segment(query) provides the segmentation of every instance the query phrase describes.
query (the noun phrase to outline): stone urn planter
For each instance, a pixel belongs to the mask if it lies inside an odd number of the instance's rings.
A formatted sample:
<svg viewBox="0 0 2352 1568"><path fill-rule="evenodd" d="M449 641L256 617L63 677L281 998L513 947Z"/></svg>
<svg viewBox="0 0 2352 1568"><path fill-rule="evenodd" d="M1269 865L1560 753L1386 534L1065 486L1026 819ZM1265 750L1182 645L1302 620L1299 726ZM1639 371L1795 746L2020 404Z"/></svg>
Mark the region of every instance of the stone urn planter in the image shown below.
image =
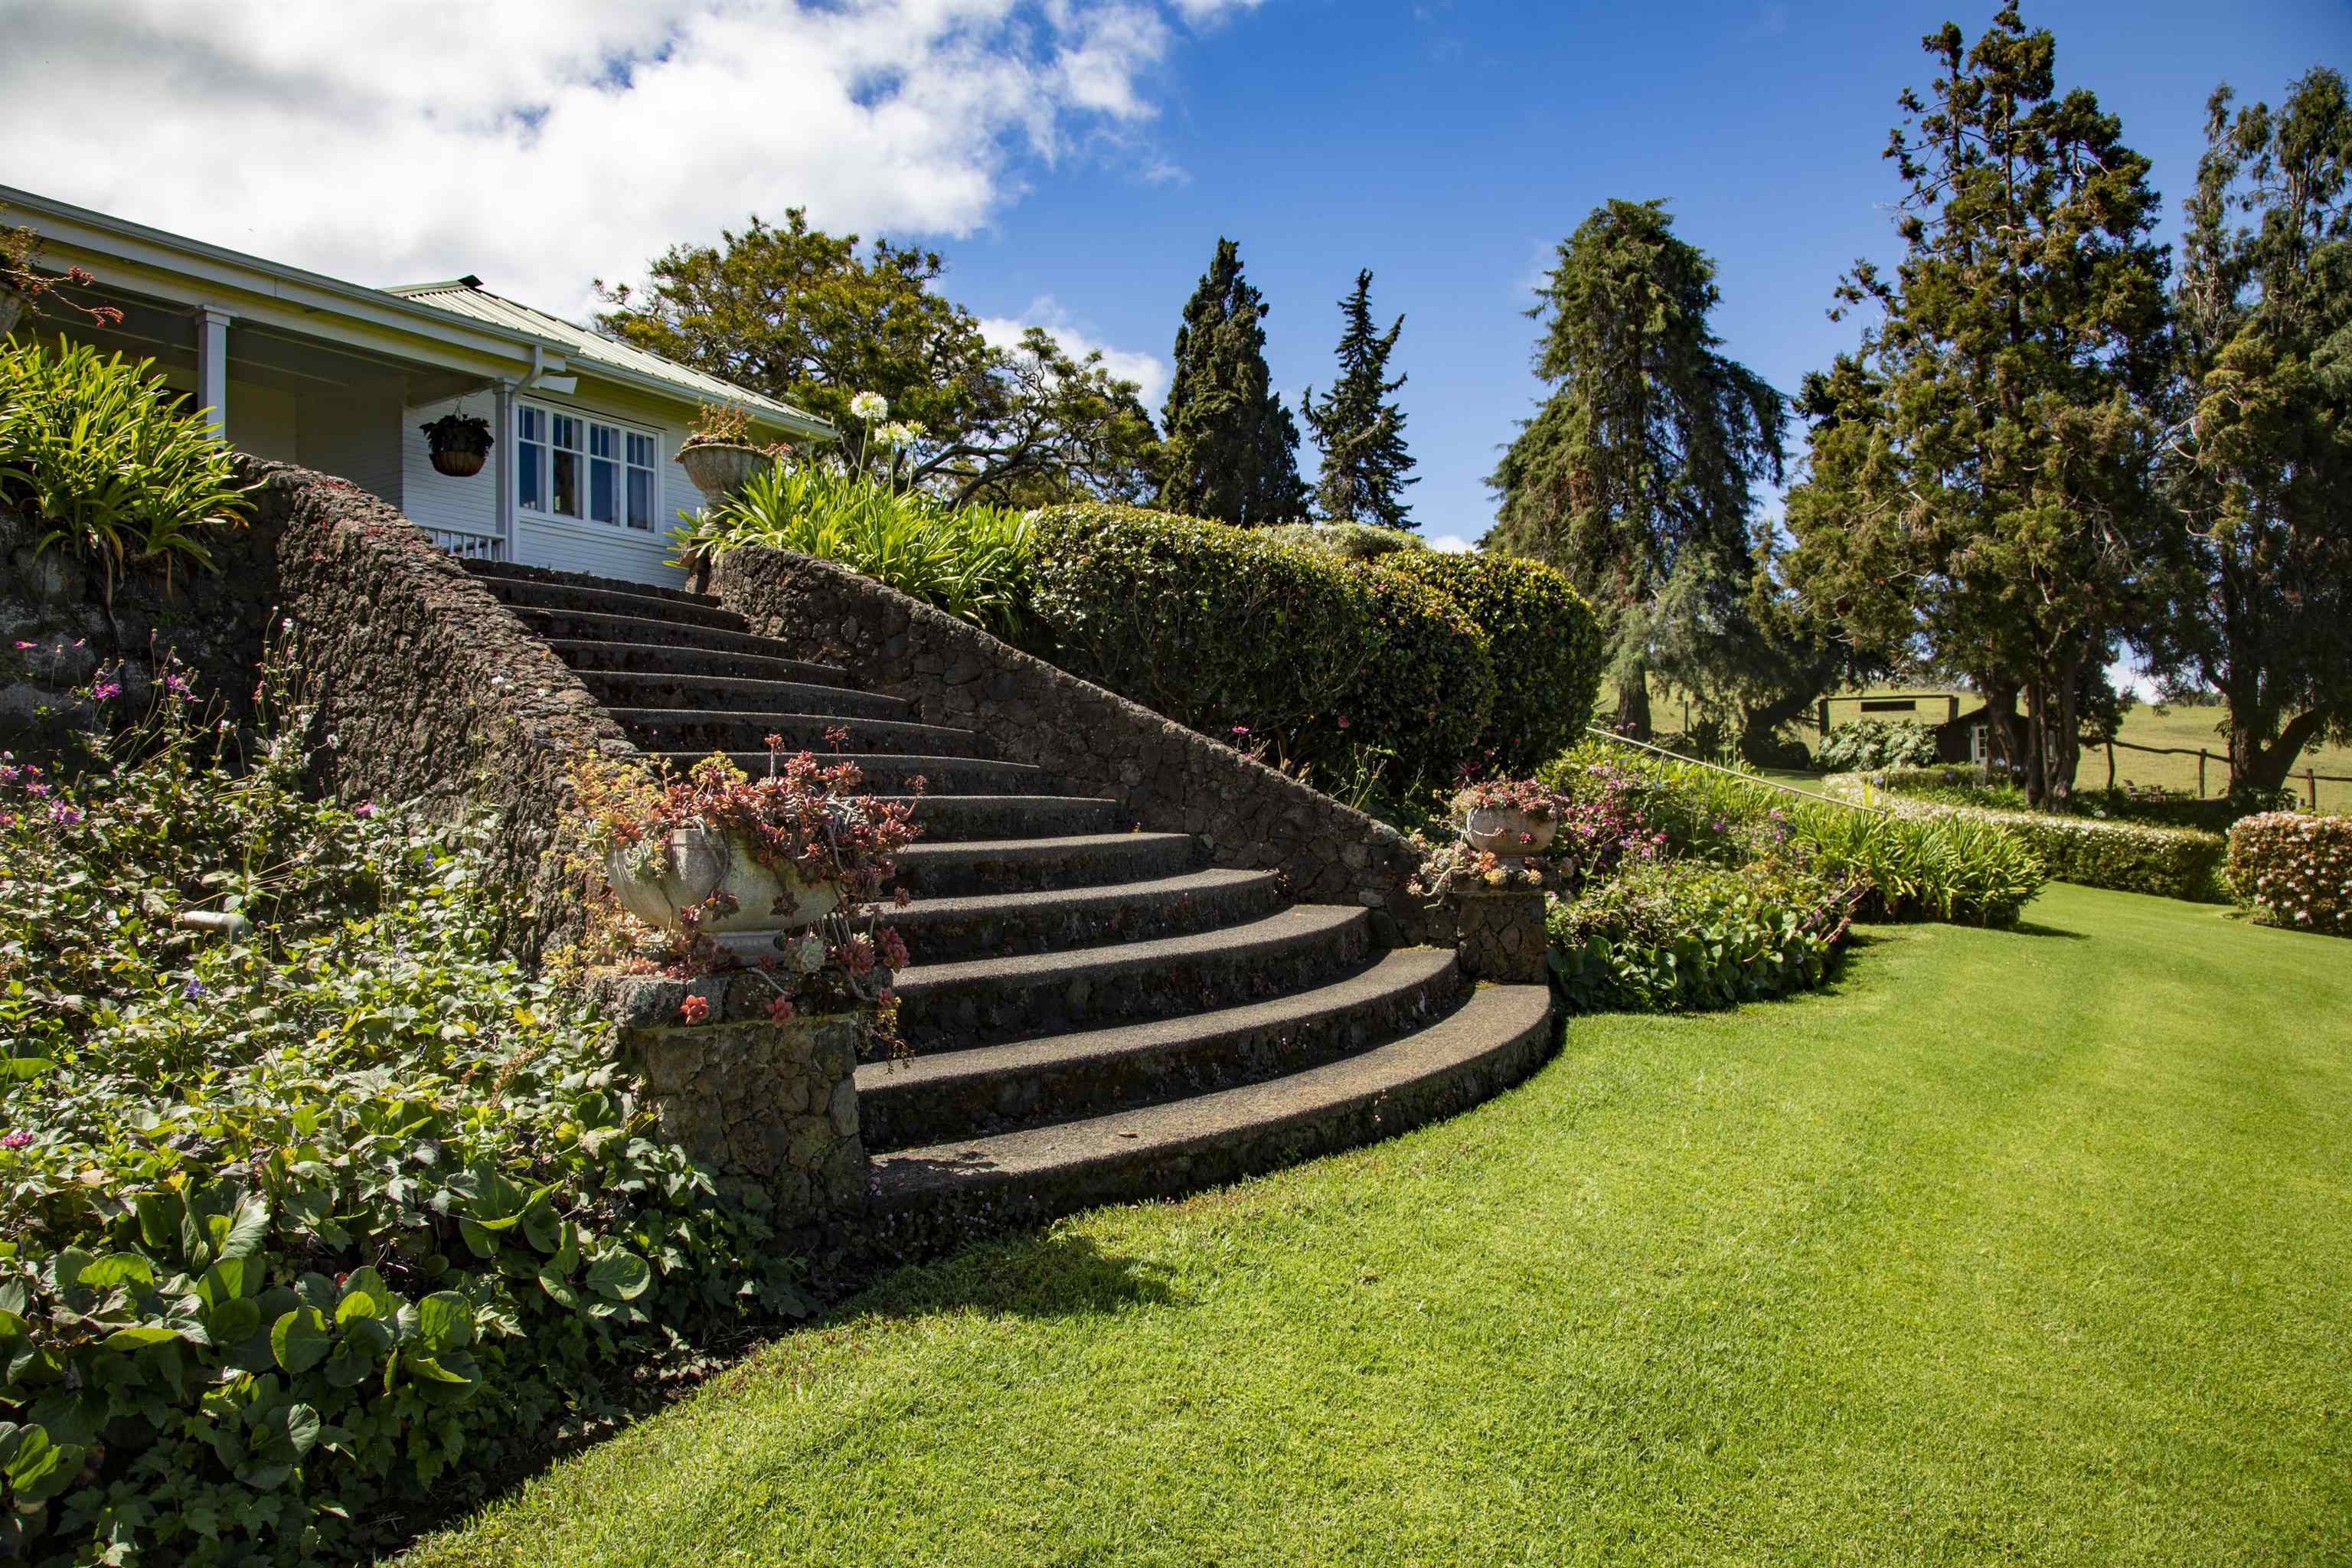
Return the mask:
<svg viewBox="0 0 2352 1568"><path fill-rule="evenodd" d="M677 458L698 490L712 500L730 499L740 494L773 459L767 451L739 442L699 440L680 447Z"/></svg>
<svg viewBox="0 0 2352 1568"><path fill-rule="evenodd" d="M607 856L606 873L619 902L632 914L652 925L670 931L685 930L682 911L702 905L719 891L734 900L733 910L703 910L693 929L714 939L729 953L750 963L776 952L778 937L815 924L836 908L841 895L835 887L810 887L788 867L774 871L755 859L742 837L697 827L671 829L652 849L616 847Z"/></svg>
<svg viewBox="0 0 2352 1568"><path fill-rule="evenodd" d="M1501 856L1524 857L1539 853L1549 845L1557 830L1557 821L1549 816L1539 818L1523 810L1508 807L1477 806L1466 812L1464 830L1466 840L1478 850Z"/></svg>

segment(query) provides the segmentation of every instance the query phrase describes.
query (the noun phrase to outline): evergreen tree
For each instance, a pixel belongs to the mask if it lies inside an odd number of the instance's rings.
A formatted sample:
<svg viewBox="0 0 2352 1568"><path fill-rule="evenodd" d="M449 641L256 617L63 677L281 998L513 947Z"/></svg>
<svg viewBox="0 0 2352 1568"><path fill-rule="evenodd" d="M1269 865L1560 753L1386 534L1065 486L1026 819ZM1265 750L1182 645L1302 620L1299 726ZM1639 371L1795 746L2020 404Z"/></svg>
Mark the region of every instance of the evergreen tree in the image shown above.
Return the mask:
<svg viewBox="0 0 2352 1568"><path fill-rule="evenodd" d="M1859 645L1964 675L1976 682L2031 802L2056 807L2073 788L2086 699L2097 699L2118 636L2137 629L2150 566L2167 549L2150 480L2156 430L2149 410L2165 359L2164 253L2149 238L2158 213L2147 160L2121 142L2120 125L2086 89L2056 92L2052 34L2027 30L2012 5L1971 47L1953 23L1922 41L1941 69L1932 109L1906 89L1887 153L1907 187L1897 225L1905 253L1892 279L1862 261L1839 287L1837 310L1873 304L1882 316L1856 353L1807 381L1801 403L1811 420L1809 479L1788 498L1791 581Z"/></svg>
<svg viewBox="0 0 2352 1568"><path fill-rule="evenodd" d="M1535 370L1556 389L1510 447L1488 483L1499 493L1498 517L1485 547L1543 560L1570 576L1604 621L1620 728L1644 738L1650 731L1648 679L1654 668L1696 690L1719 687L1754 630L1746 611L1755 570L1748 530L1756 482L1780 479L1783 399L1753 372L1724 356L1707 319L1719 300L1711 259L1673 234L1663 203L1612 201L1594 211L1563 245L1530 316L1547 323Z"/></svg>
<svg viewBox="0 0 2352 1568"><path fill-rule="evenodd" d="M1419 480L1407 475L1413 465L1401 436L1406 416L1389 398L1407 378L1385 379L1386 368L1402 330L1401 315L1384 335L1375 332L1369 299L1371 272L1360 270L1353 292L1339 303L1346 325L1336 353L1341 370L1339 378L1318 405L1310 386L1302 405L1314 439L1323 455L1316 499L1324 516L1329 520L1366 521L1395 529L1412 528L1401 489Z"/></svg>
<svg viewBox="0 0 2352 1568"><path fill-rule="evenodd" d="M2279 112L2259 102L2232 115L2226 86L2209 101L2208 144L2185 215L2184 259L2175 306L2180 384L2163 456L2168 493L2185 518L2183 568L2150 651L2179 684L2221 693L2233 780L2260 789L2280 788L2302 749L2323 735L2352 742L2352 105L2340 73L2315 68L2295 82Z"/></svg>
<svg viewBox="0 0 2352 1568"><path fill-rule="evenodd" d="M1291 415L1272 389L1261 322L1271 308L1244 278L1236 243L1221 237L1211 267L1188 301L1175 343L1173 377L1163 414L1164 441L1160 505L1171 511L1250 526L1299 520L1307 513L1307 493L1297 468L1297 429Z"/></svg>

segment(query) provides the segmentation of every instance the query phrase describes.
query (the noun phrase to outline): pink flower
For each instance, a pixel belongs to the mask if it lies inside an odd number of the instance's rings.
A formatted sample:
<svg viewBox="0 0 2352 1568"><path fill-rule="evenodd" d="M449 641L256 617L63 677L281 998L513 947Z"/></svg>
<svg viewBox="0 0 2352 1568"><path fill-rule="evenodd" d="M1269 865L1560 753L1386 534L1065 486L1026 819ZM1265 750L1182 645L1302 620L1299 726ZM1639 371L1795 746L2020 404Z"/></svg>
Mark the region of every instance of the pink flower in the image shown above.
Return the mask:
<svg viewBox="0 0 2352 1568"><path fill-rule="evenodd" d="M680 1006L680 1016L685 1024L695 1025L707 1021L710 1013L710 1006L707 998L698 994L686 996Z"/></svg>
<svg viewBox="0 0 2352 1568"><path fill-rule="evenodd" d="M15 648L20 651L26 651L34 648L36 645L30 641L18 639L14 644Z"/></svg>
<svg viewBox="0 0 2352 1568"><path fill-rule="evenodd" d="M84 814L80 809L73 807L61 801L52 802L51 812L53 819L59 826L77 827L84 822Z"/></svg>
<svg viewBox="0 0 2352 1568"><path fill-rule="evenodd" d="M361 819L372 818L375 814L376 807L373 801L362 801L352 808L352 816Z"/></svg>
<svg viewBox="0 0 2352 1568"><path fill-rule="evenodd" d="M31 1134L21 1130L10 1131L5 1137L0 1137L0 1146L11 1150L20 1149L28 1146L33 1140Z"/></svg>
<svg viewBox="0 0 2352 1568"><path fill-rule="evenodd" d="M1344 731L1349 727L1350 721L1347 716L1339 715L1337 719L1337 726Z"/></svg>
<svg viewBox="0 0 2352 1568"><path fill-rule="evenodd" d="M779 995L772 998L768 1005L768 1015L772 1021L781 1022L788 1021L794 1016L795 1009L793 1002L789 997Z"/></svg>
<svg viewBox="0 0 2352 1568"><path fill-rule="evenodd" d="M101 701L107 700L120 695L121 688L118 682L110 680L98 682L92 689L93 699Z"/></svg>

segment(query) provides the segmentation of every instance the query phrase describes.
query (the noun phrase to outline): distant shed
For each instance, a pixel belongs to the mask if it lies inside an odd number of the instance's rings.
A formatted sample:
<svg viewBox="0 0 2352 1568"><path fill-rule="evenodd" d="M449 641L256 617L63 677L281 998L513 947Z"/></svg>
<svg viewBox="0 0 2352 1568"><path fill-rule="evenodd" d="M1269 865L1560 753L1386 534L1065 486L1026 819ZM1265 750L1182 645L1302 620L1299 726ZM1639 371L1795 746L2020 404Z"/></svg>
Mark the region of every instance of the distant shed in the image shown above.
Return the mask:
<svg viewBox="0 0 2352 1568"><path fill-rule="evenodd" d="M1991 754L1992 742L1982 700L1971 692L1947 690L1851 694L1824 698L1817 704L1817 728L1825 738L1833 724L1866 721L1921 722L1936 735L1939 761L1956 764L1982 764Z"/></svg>

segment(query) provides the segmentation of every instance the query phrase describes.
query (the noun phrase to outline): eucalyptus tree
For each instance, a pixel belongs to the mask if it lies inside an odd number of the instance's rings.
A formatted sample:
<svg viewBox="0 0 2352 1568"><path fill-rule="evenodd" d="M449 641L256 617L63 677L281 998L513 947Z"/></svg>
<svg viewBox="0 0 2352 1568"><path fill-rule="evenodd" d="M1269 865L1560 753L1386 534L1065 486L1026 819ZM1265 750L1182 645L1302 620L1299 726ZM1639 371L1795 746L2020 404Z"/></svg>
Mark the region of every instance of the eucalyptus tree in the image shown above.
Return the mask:
<svg viewBox="0 0 2352 1568"><path fill-rule="evenodd" d="M1950 22L1922 41L1939 68L1929 103L1906 88L1886 152L1905 187L1896 225L1904 253L1891 275L1863 260L1842 281L1832 319L1861 306L1877 311L1857 351L1807 379L1800 403L1810 421L1808 477L1788 497L1791 580L1858 645L1969 676L1981 689L2032 803L2056 806L2073 788L2084 707L2120 636L2141 629L2169 544L2152 476L2167 343L2166 256L2151 237L2158 207L2147 165L2087 89L2057 89L2053 35L2026 27L2013 5L1971 46Z"/></svg>

